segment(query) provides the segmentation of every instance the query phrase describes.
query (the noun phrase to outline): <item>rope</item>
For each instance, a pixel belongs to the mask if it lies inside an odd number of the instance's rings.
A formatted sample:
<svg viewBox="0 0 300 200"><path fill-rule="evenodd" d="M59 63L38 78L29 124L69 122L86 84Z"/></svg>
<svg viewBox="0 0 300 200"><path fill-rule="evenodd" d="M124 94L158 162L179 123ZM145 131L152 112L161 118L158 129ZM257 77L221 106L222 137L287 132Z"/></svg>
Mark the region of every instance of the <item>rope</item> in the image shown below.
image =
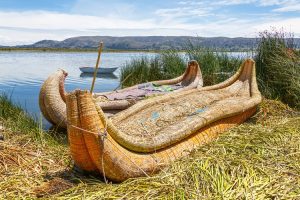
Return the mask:
<svg viewBox="0 0 300 200"><path fill-rule="evenodd" d="M67 122L67 125L71 126L71 127L79 130L82 131L93 134L98 135L100 138L101 143L102 141L102 145L103 147L101 148L102 152L101 159L102 167L102 171L104 178L105 183L108 184L108 182L106 178L104 167L104 143L105 139L111 143L111 144L117 148L118 148L112 141L111 142L107 136L108 135L107 130L107 120L103 120L105 121L105 128L101 128L100 127L99 132L95 132L87 130L71 124L72 123ZM149 175L140 167L129 157L126 154L119 150L126 158L140 170L142 171L145 176L149 177Z"/></svg>
<svg viewBox="0 0 300 200"><path fill-rule="evenodd" d="M67 125L71 126L71 127L85 132L98 135L101 136L105 135L104 134L104 132L102 135L98 132L99 133L91 131L84 129L81 128L71 124L68 122L67 121Z"/></svg>
<svg viewBox="0 0 300 200"><path fill-rule="evenodd" d="M104 166L104 147L105 143L104 142L107 137L107 121L105 125L104 131L102 135L100 134L101 129L99 130L99 134L100 142L102 142L102 147L101 151L102 151L101 157L102 171L105 183L108 184L108 180L107 182Z"/></svg>
<svg viewBox="0 0 300 200"><path fill-rule="evenodd" d="M67 122L67 124L73 128L78 129L78 130L93 134L98 135L100 139L100 143L102 144L101 153L102 151L101 158L102 172L105 183L108 184L108 181L106 177L104 166L104 149L105 139L107 139L107 123L106 121L105 128L101 128L97 131L99 132L95 132L80 128L80 127L70 124L72 123Z"/></svg>

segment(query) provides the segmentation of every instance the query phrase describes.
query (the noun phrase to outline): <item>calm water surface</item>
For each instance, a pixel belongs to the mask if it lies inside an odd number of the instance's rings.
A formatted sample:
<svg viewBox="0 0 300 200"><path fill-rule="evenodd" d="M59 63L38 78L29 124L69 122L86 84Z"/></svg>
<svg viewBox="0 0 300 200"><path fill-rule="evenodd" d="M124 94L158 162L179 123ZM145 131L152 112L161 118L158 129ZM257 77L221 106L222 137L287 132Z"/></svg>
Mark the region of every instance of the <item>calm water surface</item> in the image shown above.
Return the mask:
<svg viewBox="0 0 300 200"><path fill-rule="evenodd" d="M68 92L77 88L84 89L90 89L92 80L92 77L82 74L78 67L83 66L94 66L97 57L97 53L76 53L34 52L0 52L0 93L5 93L11 97L12 101L20 105L31 114L40 119L41 115L38 104L38 96L41 85L46 78L52 73L61 68L67 71L69 75L66 80L66 89ZM101 57L101 63L100 67L120 67L133 58L137 58L143 56L153 56L153 53L103 53ZM119 86L119 69L112 75L97 77L94 90L99 92L112 90ZM49 124L43 119L44 126L49 128Z"/></svg>

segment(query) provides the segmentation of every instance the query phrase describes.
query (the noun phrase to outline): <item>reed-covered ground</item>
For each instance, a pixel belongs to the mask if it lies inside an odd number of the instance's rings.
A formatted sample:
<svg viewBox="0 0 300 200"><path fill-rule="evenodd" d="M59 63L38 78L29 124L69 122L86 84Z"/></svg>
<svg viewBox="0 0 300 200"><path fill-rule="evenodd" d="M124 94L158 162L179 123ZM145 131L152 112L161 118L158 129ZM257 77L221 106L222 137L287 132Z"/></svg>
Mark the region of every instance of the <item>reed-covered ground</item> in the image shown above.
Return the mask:
<svg viewBox="0 0 300 200"><path fill-rule="evenodd" d="M282 40L273 42L274 35L264 35L256 58L260 88L264 95L277 100L264 99L255 115L247 121L241 125L221 134L217 140L196 150L188 157L177 161L154 176L131 179L119 184L113 183L106 184L100 176L85 175L72 169L73 165L68 147L66 133L57 130L43 131L40 123L30 117L20 107L13 105L7 96L0 96L0 124L4 129L0 128L0 199L30 199L39 197L54 199L216 199L300 199L300 124L299 99L299 70L295 67L299 65L299 52L293 48L285 53L287 48L283 46ZM184 69L185 62L177 52L171 50L152 59L144 58L132 61L131 66L135 66L134 71L129 66L127 74L136 73L133 77L148 72L147 76L142 76L138 80L128 77L126 85L134 84L134 81L150 81L149 76L171 78L182 73ZM206 85L218 82L227 77L217 76L219 71L231 73L236 69L242 60L231 58L222 53L216 54L210 50L198 51L194 47L188 51L188 59L195 59L201 63ZM266 47L279 48L274 52ZM292 108L280 101L290 104ZM290 45L284 40L284 45ZM143 67L146 62L148 68ZM174 69L168 67L173 65ZM281 71L282 75L277 76Z"/></svg>
<svg viewBox="0 0 300 200"><path fill-rule="evenodd" d="M5 129L3 133L5 141L0 141L0 199L33 198L40 197L58 199L138 199L221 199L295 199L300 198L299 184L300 180L300 113L290 108L281 102L272 100L264 100L257 114L245 123L224 133L215 141L200 148L192 153L192 155L176 162L155 176L131 179L119 184L110 183L106 185L101 178L82 174L72 170L72 160L70 156L65 133L46 132L19 108L11 104L7 98L0 97L0 118Z"/></svg>

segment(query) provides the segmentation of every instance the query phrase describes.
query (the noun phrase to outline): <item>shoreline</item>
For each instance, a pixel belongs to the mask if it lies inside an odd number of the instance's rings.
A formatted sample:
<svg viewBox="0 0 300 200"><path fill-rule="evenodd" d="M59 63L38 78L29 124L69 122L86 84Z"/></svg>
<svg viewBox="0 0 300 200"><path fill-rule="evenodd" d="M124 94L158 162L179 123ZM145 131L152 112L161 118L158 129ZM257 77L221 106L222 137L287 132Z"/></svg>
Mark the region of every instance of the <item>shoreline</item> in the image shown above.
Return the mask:
<svg viewBox="0 0 300 200"><path fill-rule="evenodd" d="M76 52L93 53L97 53L98 51L98 49L75 49L57 48L52 48L54 49L48 48L0 48L0 52L61 52L66 53L71 52L69 53ZM123 50L109 49L105 49L101 52L110 53L133 53L138 52L153 53L157 53L163 50Z"/></svg>
<svg viewBox="0 0 300 200"><path fill-rule="evenodd" d="M78 48L78 49L58 48L20 48L0 47L0 52L61 52L66 53L70 52L71 53L76 52L93 53L97 53L98 49L82 49ZM108 53L134 53L138 52L151 53L157 53L167 51L186 52L189 50L166 49L164 50L155 50L135 49L105 49L101 52ZM230 52L228 53L235 52L252 52L252 50L250 49L245 49L237 50L233 51L233 50L220 49L216 49L215 52Z"/></svg>

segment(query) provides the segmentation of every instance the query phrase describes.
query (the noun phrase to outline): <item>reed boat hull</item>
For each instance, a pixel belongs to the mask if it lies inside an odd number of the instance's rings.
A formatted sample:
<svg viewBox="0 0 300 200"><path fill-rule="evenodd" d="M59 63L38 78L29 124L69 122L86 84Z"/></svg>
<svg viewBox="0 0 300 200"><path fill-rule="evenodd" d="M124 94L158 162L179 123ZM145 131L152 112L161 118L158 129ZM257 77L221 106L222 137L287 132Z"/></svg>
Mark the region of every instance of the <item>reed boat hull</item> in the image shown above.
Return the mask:
<svg viewBox="0 0 300 200"><path fill-rule="evenodd" d="M129 109L119 114L113 119L107 119L101 108L95 104L91 95L85 91L75 91L68 94L66 99L68 124L68 136L70 144L71 154L75 162L76 166L86 171L97 172L111 180L120 182L130 178L142 176L149 176L157 172L174 161L188 155L192 151L196 149L200 146L213 140L221 133L237 125L242 123L255 113L258 105L261 101L261 96L257 87L254 60L248 59L243 64L238 72L226 81L217 85L193 90L174 93L140 102ZM119 132L122 132L122 126L117 127L116 122L122 123L122 118L129 119L141 112L146 113L146 109L155 104L160 104L164 106L170 105L179 99L197 92L198 97L210 96L211 91L222 91L224 89L233 90L237 93L233 96L242 104L245 100L244 109L239 110L240 106L230 105L231 99L224 104L225 110L220 110L225 113L226 110L237 109L229 115L224 115L206 123L191 131L190 127L186 127L186 134L179 140L174 141L170 138L170 144L162 147L154 151L144 152L143 149L136 149L129 146L125 142L127 138L115 133L117 128ZM205 115L211 116L201 112L192 118L195 122ZM240 88L236 87L239 82L249 86ZM182 134L179 130L177 134ZM127 123L123 123L125 127ZM171 125L167 125L166 129ZM144 131L140 130L141 134ZM182 128L178 126L178 129Z"/></svg>

